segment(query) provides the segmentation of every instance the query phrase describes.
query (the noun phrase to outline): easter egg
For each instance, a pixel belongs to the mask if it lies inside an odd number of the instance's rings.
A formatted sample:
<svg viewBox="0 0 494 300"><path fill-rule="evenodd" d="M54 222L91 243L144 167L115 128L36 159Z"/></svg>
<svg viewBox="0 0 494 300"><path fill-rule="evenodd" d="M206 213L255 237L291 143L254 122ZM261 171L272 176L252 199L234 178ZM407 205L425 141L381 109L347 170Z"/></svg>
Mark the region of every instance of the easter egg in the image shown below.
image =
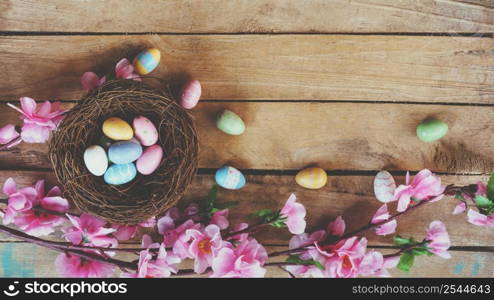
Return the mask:
<svg viewBox="0 0 494 300"><path fill-rule="evenodd" d="M158 139L158 133L156 128L152 122L147 118L143 116L139 116L133 119L133 125L135 136L140 143L144 146L150 146L156 143Z"/></svg>
<svg viewBox="0 0 494 300"><path fill-rule="evenodd" d="M85 149L83 157L84 162L89 172L96 176L102 176L106 171L108 166L108 162L107 155L105 151L101 146L97 145L92 145Z"/></svg>
<svg viewBox="0 0 494 300"><path fill-rule="evenodd" d="M217 127L217 128L226 133L232 135L241 135L245 130L245 125L241 118L238 115L231 111L226 109L219 116L216 123Z"/></svg>
<svg viewBox="0 0 494 300"><path fill-rule="evenodd" d="M136 165L138 172L144 175L149 175L153 173L159 166L163 156L163 150L161 146L155 144L145 149L143 153L139 158L136 163Z"/></svg>
<svg viewBox="0 0 494 300"><path fill-rule="evenodd" d="M98 141L98 144L104 148L104 149L108 149L112 144L114 141L107 137L108 136L102 135Z"/></svg>
<svg viewBox="0 0 494 300"><path fill-rule="evenodd" d="M121 119L116 117L111 117L103 122L102 130L105 135L109 138L113 140L130 140L133 136L133 132L132 128L128 123Z"/></svg>
<svg viewBox="0 0 494 300"><path fill-rule="evenodd" d="M394 197L394 193L396 188L396 184L394 179L392 175L387 171L384 170L377 173L375 177L373 185L374 187L374 193L376 198L380 201L386 203L392 201Z"/></svg>
<svg viewBox="0 0 494 300"><path fill-rule="evenodd" d="M448 126L444 121L438 120L430 119L432 120L426 120L417 126L416 131L417 137L421 140L425 142L431 142L439 139L445 136L448 131Z"/></svg>
<svg viewBox="0 0 494 300"><path fill-rule="evenodd" d="M305 188L310 189L319 189L326 185L327 181L327 176L326 171L321 168L315 167L311 167L302 170L298 172L295 178L296 183Z"/></svg>
<svg viewBox="0 0 494 300"><path fill-rule="evenodd" d="M108 152L108 156L110 161L116 164L126 164L132 162L136 160L141 156L142 152L142 147L140 144L130 141L122 141L114 143L109 149Z"/></svg>
<svg viewBox="0 0 494 300"><path fill-rule="evenodd" d="M137 173L135 165L132 163L128 163L126 164L115 164L110 166L104 175L104 181L109 184L116 185L124 184L129 182L133 180Z"/></svg>
<svg viewBox="0 0 494 300"><path fill-rule="evenodd" d="M199 81L197 80L190 80L183 88L181 94L180 102L181 106L187 109L191 109L196 106L200 98L201 94L201 85Z"/></svg>
<svg viewBox="0 0 494 300"><path fill-rule="evenodd" d="M159 49L155 48L150 48L138 54L134 60L133 65L138 74L145 75L153 71L158 65L160 61L161 55Z"/></svg>
<svg viewBox="0 0 494 300"><path fill-rule="evenodd" d="M216 171L215 178L217 184L222 187L226 189L235 190L242 188L246 184L246 180L243 174L237 169L233 167L229 166L224 166Z"/></svg>

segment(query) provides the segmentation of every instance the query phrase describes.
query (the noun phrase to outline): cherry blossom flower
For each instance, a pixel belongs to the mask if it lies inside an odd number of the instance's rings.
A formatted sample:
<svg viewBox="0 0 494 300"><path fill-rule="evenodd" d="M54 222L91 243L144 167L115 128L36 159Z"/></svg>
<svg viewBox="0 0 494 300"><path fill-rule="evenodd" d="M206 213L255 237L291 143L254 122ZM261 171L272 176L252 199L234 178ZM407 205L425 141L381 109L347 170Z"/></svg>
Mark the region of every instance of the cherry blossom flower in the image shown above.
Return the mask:
<svg viewBox="0 0 494 300"><path fill-rule="evenodd" d="M116 64L115 69L115 77L125 79L132 79L138 81L142 80L141 79L138 74L134 73L134 68L132 64L131 65L127 58L123 58ZM84 90L89 91L101 85L106 82L107 78L106 76L100 77L93 72L85 72L81 78L81 84Z"/></svg>
<svg viewBox="0 0 494 300"><path fill-rule="evenodd" d="M14 124L8 124L0 128L0 144L4 145L8 148L10 148L16 145L22 141L21 139L17 139L20 135L17 131Z"/></svg>
<svg viewBox="0 0 494 300"><path fill-rule="evenodd" d="M90 245L100 247L115 247L118 243L116 239L109 236L109 234L115 232L115 229L104 227L107 223L91 215L83 213L80 217L73 216L66 214L73 226L69 227L64 230L65 234L64 235L66 239L75 245Z"/></svg>
<svg viewBox="0 0 494 300"><path fill-rule="evenodd" d="M316 250L325 258L324 265L325 268L324 273L325 277L340 278L357 277L359 274L359 264L366 252L367 244L367 238L359 238L354 236L350 238L339 241L336 245L332 245L322 246L316 243Z"/></svg>
<svg viewBox="0 0 494 300"><path fill-rule="evenodd" d="M61 192L59 188L55 186L45 195L44 179L36 182L34 188L37 195L33 198L29 199L30 203L30 209L23 209L14 219L14 224L27 233L35 236L48 235L54 232L54 227L60 225L65 221L65 217L50 213L37 211L36 208L41 208L59 213L63 213L67 212L69 208L69 204L67 200L61 197Z"/></svg>
<svg viewBox="0 0 494 300"><path fill-rule="evenodd" d="M182 224L175 228L175 224L168 214L161 218L158 222L158 229L159 233L163 235L163 244L167 247L172 247L173 253L182 259L189 258L193 258L188 249L190 247L188 242L190 238L186 233L188 229L201 230L202 225L193 221L189 219Z"/></svg>
<svg viewBox="0 0 494 300"><path fill-rule="evenodd" d="M115 229L117 231L113 232L113 234L119 241L124 241L129 240L135 237L136 234L139 227L148 228L153 227L156 225L156 221L155 217L152 217L152 218L133 226L122 225L118 224L112 224L111 228Z"/></svg>
<svg viewBox="0 0 494 300"><path fill-rule="evenodd" d="M135 273L126 273L122 274L123 277L146 278L160 278L169 277L173 274L177 274L178 270L177 264L181 263L181 259L175 255L166 251L164 244L153 243L149 235L144 235L142 240L141 247L147 249L140 252L138 266L138 271ZM158 254L154 260L153 256L150 252L151 247L155 249L159 247Z"/></svg>
<svg viewBox="0 0 494 300"><path fill-rule="evenodd" d="M16 183L13 178L8 178L5 182L3 187L3 191L8 197L8 205L4 216L3 217L3 224L7 225L13 222L14 218L18 212L26 211L32 208L32 201L37 197L37 192L35 188L29 187L18 189Z"/></svg>
<svg viewBox="0 0 494 300"><path fill-rule="evenodd" d="M427 242L427 246L430 252L435 254L443 258L448 259L452 257L447 251L451 245L448 233L445 226L442 222L438 221L433 221L429 226L426 238Z"/></svg>
<svg viewBox="0 0 494 300"><path fill-rule="evenodd" d="M235 240L242 241L246 240L249 236L249 234L248 232L244 232L246 233L235 234L229 237L229 240ZM234 233L239 232L249 227L250 226L246 223L240 223L234 226L232 231L230 234Z"/></svg>
<svg viewBox="0 0 494 300"><path fill-rule="evenodd" d="M481 226L494 227L494 213L490 214L489 216L482 214L477 211L470 209L469 209L467 214L468 222L474 225Z"/></svg>
<svg viewBox="0 0 494 300"><path fill-rule="evenodd" d="M216 225L209 225L203 229L205 230L190 229L186 230L186 239L189 243L188 251L191 257L194 258L194 271L197 273L203 273L212 263L214 257L218 254L219 250L231 244L222 240L220 232L220 228Z"/></svg>
<svg viewBox="0 0 494 300"><path fill-rule="evenodd" d="M394 233L396 229L397 225L397 221L395 219L376 227L374 230L377 235L386 235ZM386 204L383 204L377 211L373 217L371 221L372 224L376 224L387 220L390 218L390 215Z"/></svg>
<svg viewBox="0 0 494 300"><path fill-rule="evenodd" d="M32 98L26 97L20 98L21 108L19 108L9 103L7 105L13 108L22 114L21 118L25 122L21 130L21 137L23 141L30 143L43 143L47 141L49 137L49 133L57 128L58 125L63 118L63 114L67 111L59 109L60 105L60 102L51 103L47 101L38 106Z"/></svg>
<svg viewBox="0 0 494 300"><path fill-rule="evenodd" d="M280 213L282 217L286 218L285 222L287 226L289 231L293 234L301 234L305 231L306 223L305 219L306 211L305 207L301 204L296 202L296 196L293 194L291 194Z"/></svg>
<svg viewBox="0 0 494 300"><path fill-rule="evenodd" d="M424 169L415 176L412 182L410 182L410 176L407 171L406 184L398 186L396 189L393 201L398 200L398 204L397 211L402 212L406 210L412 201L412 200L417 201L427 200L431 202L439 201L443 196L445 186L441 185L441 179L433 174L430 170Z"/></svg>
<svg viewBox="0 0 494 300"><path fill-rule="evenodd" d="M229 210L228 209L224 209L214 213L212 217L211 216L210 224L214 224L218 226L221 230L228 228L229 224L228 218L229 212Z"/></svg>
<svg viewBox="0 0 494 300"><path fill-rule="evenodd" d="M335 220L328 225L328 230L327 228L328 234L329 234L336 237L342 236L344 234L346 227L346 226L345 222L341 216L338 216Z"/></svg>
<svg viewBox="0 0 494 300"><path fill-rule="evenodd" d="M379 252L372 250L366 253L360 262L359 267L359 275L364 276L385 277L389 277L391 276L388 271L388 269L393 269L398 265L400 258L399 256L394 256L386 258Z"/></svg>
<svg viewBox="0 0 494 300"><path fill-rule="evenodd" d="M254 239L244 240L237 246L233 249L226 247L219 250L218 253L214 258L212 262L212 268L213 272L210 277L235 278L256 278L265 277L266 269L262 267L268 258L265 248Z"/></svg>
<svg viewBox="0 0 494 300"><path fill-rule="evenodd" d="M466 211L466 203L464 202L459 202L455 207L452 213L453 215L460 214Z"/></svg>
<svg viewBox="0 0 494 300"><path fill-rule="evenodd" d="M89 260L75 255L71 255L64 253L59 254L55 261L55 268L58 273L63 277L76 278L98 278L109 277L115 272L115 267L110 264L105 263L97 261Z"/></svg>

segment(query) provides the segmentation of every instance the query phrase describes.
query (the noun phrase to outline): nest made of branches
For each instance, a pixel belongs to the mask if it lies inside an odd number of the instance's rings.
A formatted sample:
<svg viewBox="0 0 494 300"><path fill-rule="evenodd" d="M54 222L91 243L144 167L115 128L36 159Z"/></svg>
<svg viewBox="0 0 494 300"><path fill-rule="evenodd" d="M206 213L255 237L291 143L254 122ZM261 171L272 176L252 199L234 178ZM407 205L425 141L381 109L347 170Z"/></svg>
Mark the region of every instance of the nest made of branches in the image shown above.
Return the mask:
<svg viewBox="0 0 494 300"><path fill-rule="evenodd" d="M64 197L72 201L81 211L95 215L109 222L128 225L135 224L162 213L173 206L181 198L194 176L197 168L198 145L196 131L190 115L180 106L173 99L168 93L139 82L131 80L112 80L95 89L82 98L65 116L49 143L49 156L56 176L64 191ZM138 174L134 180L124 185L110 185L105 183L102 176L98 177L91 174L86 167L83 158L83 153L87 147L98 143L102 135L102 122L111 117L119 117L131 124L135 116L144 116L151 120L158 130L159 138L158 142L163 148L163 158L157 170L149 176Z"/></svg>

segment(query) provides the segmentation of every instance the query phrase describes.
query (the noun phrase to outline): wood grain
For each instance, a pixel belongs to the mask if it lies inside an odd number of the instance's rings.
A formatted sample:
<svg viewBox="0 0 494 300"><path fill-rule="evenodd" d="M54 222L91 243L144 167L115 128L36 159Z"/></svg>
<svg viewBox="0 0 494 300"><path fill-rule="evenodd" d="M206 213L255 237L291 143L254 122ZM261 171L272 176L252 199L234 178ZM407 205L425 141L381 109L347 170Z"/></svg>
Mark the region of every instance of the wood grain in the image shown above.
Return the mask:
<svg viewBox="0 0 494 300"><path fill-rule="evenodd" d="M174 32L233 33L343 32L494 32L494 5L491 0L433 1L419 0L341 0L337 1L319 0L308 1L304 0L231 0L227 2L216 0L199 0L185 1L179 0L165 1L143 0L139 1L125 0L112 0L64 1L60 0L28 1L11 0L0 2L0 30L12 31L99 32Z"/></svg>
<svg viewBox="0 0 494 300"><path fill-rule="evenodd" d="M229 102L225 103L202 103L192 111L199 135L201 168L217 168L226 163L244 169L261 169L294 170L315 164L329 170L378 170L384 168L392 170L417 170L428 168L438 171L454 173L491 173L494 169L494 150L490 136L494 128L494 107L393 104L340 103L242 103ZM0 168L8 169L23 168L51 168L47 155L47 144L24 144L0 153ZM446 137L437 142L423 143L415 136L415 128L422 120L433 117L448 123L450 129ZM245 120L247 128L242 136L229 136L216 129L214 119L225 107L236 112ZM1 103L0 120L4 123L20 123L17 112ZM69 108L74 103L66 103L64 107Z"/></svg>
<svg viewBox="0 0 494 300"><path fill-rule="evenodd" d="M242 222L256 222L247 218L249 214L255 211L266 208L274 210L281 208L291 193L295 193L299 201L305 205L307 209L308 231L326 228L327 224L341 214L347 222L347 230L354 230L367 224L375 212L382 204L374 198L373 189L373 176L330 176L328 185L320 190L307 190L295 184L293 176L249 175L247 179L248 183L245 188L237 191L232 191L221 189L218 195L218 202L240 201L239 206L232 208L230 214L230 219L233 225ZM440 220L445 223L454 246L494 246L492 238L493 230L489 228L475 226L467 223L465 215L451 215L457 201L452 198L446 198L438 202L422 207L399 219L397 233L404 236L412 236L419 240L423 238L427 227L433 220ZM203 201L214 181L214 175L197 175L179 206L184 206L188 203ZM38 179L45 178L50 185L57 184L53 174L49 172L17 171L1 171L0 176L0 184L10 177L14 177L20 186L32 185ZM287 245L291 236L285 229L267 228L257 232L256 237L265 244L274 245ZM465 185L487 180L487 176L450 176L441 176L444 184L452 184ZM392 246L391 237L383 237L377 236L371 232L364 234L369 240L370 245ZM403 183L405 178L401 176L395 178L398 184ZM4 236L2 240L13 240Z"/></svg>
<svg viewBox="0 0 494 300"><path fill-rule="evenodd" d="M418 257L415 261L414 266L409 273L404 272L397 270L392 270L393 277L492 277L494 274L494 253L480 251L476 253L461 251L450 251L452 258L448 260L436 256L428 257ZM54 261L59 253L49 249L39 247L35 245L23 243L0 243L0 277L60 277L54 267ZM266 277L273 277L280 278L288 277L288 274L276 267L267 267ZM126 254L118 254L117 258L130 261L136 257ZM190 261L187 261L181 264L180 268L184 269L193 267ZM275 251L280 251L281 247L268 246L267 248L268 252ZM377 249L385 254L395 251L387 248L387 250ZM118 277L121 272L117 270L114 277ZM138 247L139 243L128 247ZM281 261L285 258L281 257L275 261ZM197 275L189 277L199 277Z"/></svg>
<svg viewBox="0 0 494 300"><path fill-rule="evenodd" d="M121 57L131 58L144 47L153 45L161 49L163 61L152 75L179 83L190 77L199 79L203 85L203 99L246 100L295 100L396 101L494 104L494 39L490 38L443 36L365 36L343 35L141 35L124 36L0 36L0 58L3 72L0 78L0 93L2 100L11 100L26 96L42 99L78 99L82 94L79 82L81 76L85 71L109 72Z"/></svg>

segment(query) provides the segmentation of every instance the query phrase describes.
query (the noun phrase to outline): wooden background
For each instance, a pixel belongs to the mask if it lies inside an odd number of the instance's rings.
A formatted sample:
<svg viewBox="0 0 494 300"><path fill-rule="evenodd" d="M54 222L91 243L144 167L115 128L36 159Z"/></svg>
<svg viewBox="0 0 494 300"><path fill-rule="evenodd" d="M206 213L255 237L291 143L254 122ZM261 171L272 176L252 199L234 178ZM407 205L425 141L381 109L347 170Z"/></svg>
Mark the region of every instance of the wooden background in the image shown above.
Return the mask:
<svg viewBox="0 0 494 300"><path fill-rule="evenodd" d="M78 80L85 71L108 72L121 57L132 57L142 49L152 45L162 50L162 62L153 75L170 80L179 86L188 78L198 78L203 85L203 100L192 113L198 127L200 143L200 170L183 201L191 201L203 197L212 184L214 170L227 162L245 171L249 184L240 191L219 191L220 201L241 200L240 207L232 209L233 222L240 222L248 212L262 208L278 208L293 191L308 209L309 230L324 225L342 213L351 229L365 224L381 203L373 198L372 183L375 173L381 169L391 170L401 182L405 170L417 171L425 167L441 173L445 183L467 184L485 180L494 167L494 0L234 0L225 1L205 0L149 0L67 1L1 0L0 5L0 101L17 104L20 96L63 101L66 107L72 107L83 93ZM399 221L398 234L422 238L429 223L437 218L446 222L452 241L452 259L420 258L411 273L394 272L395 276L489 277L494 275L494 230L469 225L463 216L453 216L454 200L445 199L415 211ZM54 252L0 235L0 276L57 276L53 268ZM44 145L24 144L0 154L0 183L12 175L23 185L30 185L41 177L56 185ZM303 190L293 182L296 171L313 163L325 168L330 176L328 186L318 191ZM448 135L440 141L427 144L420 142L414 134L416 125L429 116L445 120L451 126ZM246 122L247 130L241 137L227 136L214 128L214 115L225 107L237 112ZM290 235L272 230L260 232L259 239L271 248L285 247ZM394 252L390 239L368 234L370 245L386 252ZM19 122L16 112L2 104L0 114L1 123ZM287 276L277 269L269 269L269 276Z"/></svg>

